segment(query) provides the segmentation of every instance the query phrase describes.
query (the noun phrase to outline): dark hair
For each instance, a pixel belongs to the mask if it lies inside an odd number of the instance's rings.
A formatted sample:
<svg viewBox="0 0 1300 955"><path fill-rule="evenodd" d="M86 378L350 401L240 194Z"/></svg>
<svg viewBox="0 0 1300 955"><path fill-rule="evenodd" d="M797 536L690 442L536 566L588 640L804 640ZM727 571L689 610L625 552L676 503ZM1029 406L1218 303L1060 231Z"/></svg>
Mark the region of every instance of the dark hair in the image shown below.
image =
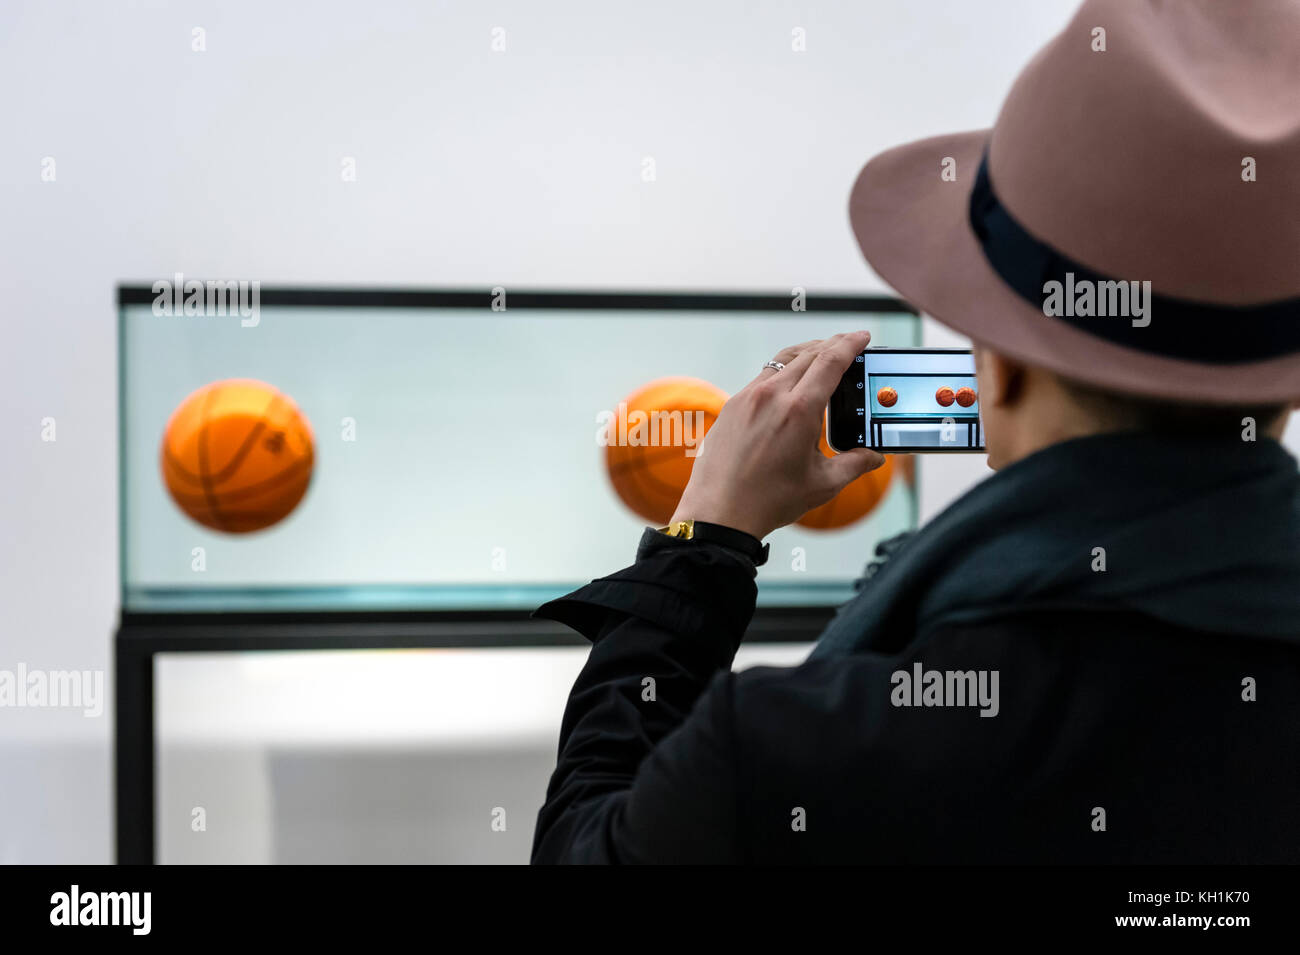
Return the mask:
<svg viewBox="0 0 1300 955"><path fill-rule="evenodd" d="M1258 432L1264 432L1292 407L1286 403L1231 405L1171 401L1115 392L1062 377L1056 376L1068 395L1099 421L1122 430L1136 430L1191 434L1196 433L1211 437L1240 437L1244 418L1253 418Z"/></svg>

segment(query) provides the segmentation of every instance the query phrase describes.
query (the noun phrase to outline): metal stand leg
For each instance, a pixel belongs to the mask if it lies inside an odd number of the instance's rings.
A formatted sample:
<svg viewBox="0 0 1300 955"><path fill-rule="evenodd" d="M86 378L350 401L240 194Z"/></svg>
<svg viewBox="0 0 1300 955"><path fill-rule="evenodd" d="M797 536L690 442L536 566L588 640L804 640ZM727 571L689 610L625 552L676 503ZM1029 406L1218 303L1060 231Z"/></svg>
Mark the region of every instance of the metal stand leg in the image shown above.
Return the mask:
<svg viewBox="0 0 1300 955"><path fill-rule="evenodd" d="M115 776L116 856L118 864L154 864L154 786L153 667L152 653L133 649L120 633L114 644Z"/></svg>

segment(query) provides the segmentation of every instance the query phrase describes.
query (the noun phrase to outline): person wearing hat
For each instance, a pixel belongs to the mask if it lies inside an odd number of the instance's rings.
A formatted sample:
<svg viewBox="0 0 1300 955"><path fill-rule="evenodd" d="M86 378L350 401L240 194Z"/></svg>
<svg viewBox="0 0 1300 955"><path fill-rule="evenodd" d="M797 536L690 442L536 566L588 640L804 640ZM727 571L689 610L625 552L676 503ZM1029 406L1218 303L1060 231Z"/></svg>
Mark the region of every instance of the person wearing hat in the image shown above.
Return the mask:
<svg viewBox="0 0 1300 955"><path fill-rule="evenodd" d="M867 449L824 459L816 449L824 405L869 334L849 333L784 349L726 406L705 442L673 521L696 529L689 539L647 529L633 565L538 609L586 635L595 645L567 703L556 769L536 826L534 862L737 862L1300 863L1300 475L1279 439L1300 389L1300 5L1289 1L1087 0L1072 21L1020 74L991 129L939 137L892 149L868 162L851 191L850 223L866 258L906 299L973 340L991 475L886 556L829 625L803 666L730 672L733 656L753 610L763 539L883 460Z"/></svg>

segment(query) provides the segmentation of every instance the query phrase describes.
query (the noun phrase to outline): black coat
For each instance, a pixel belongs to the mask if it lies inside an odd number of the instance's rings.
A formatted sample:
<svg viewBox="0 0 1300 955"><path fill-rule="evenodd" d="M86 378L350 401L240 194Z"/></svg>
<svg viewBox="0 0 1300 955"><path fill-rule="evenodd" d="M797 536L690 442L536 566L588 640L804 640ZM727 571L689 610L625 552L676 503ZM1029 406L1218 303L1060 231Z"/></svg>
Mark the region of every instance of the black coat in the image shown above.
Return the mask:
<svg viewBox="0 0 1300 955"><path fill-rule="evenodd" d="M1177 625L1096 602L1009 605L977 622L948 623L910 635L900 648L812 660L796 668L759 667L734 674L729 668L755 604L754 570L723 547L646 534L635 565L541 608L539 615L567 623L593 641L593 650L572 691L561 729L559 761L537 822L534 862L1159 863L1300 862L1300 644ZM980 707L901 706L900 671L998 671L998 715L980 716Z"/></svg>

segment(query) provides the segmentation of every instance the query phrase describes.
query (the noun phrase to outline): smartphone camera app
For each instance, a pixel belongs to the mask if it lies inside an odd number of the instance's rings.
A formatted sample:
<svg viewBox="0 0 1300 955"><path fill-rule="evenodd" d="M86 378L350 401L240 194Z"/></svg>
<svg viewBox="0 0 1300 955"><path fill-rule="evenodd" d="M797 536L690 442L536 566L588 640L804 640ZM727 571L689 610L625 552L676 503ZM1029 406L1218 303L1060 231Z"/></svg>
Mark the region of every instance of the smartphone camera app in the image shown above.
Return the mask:
<svg viewBox="0 0 1300 955"><path fill-rule="evenodd" d="M848 371L829 409L832 444L838 451L854 447L867 447L888 452L975 452L984 450L984 438L981 427L979 393L973 356L969 349L880 349L867 349Z"/></svg>

